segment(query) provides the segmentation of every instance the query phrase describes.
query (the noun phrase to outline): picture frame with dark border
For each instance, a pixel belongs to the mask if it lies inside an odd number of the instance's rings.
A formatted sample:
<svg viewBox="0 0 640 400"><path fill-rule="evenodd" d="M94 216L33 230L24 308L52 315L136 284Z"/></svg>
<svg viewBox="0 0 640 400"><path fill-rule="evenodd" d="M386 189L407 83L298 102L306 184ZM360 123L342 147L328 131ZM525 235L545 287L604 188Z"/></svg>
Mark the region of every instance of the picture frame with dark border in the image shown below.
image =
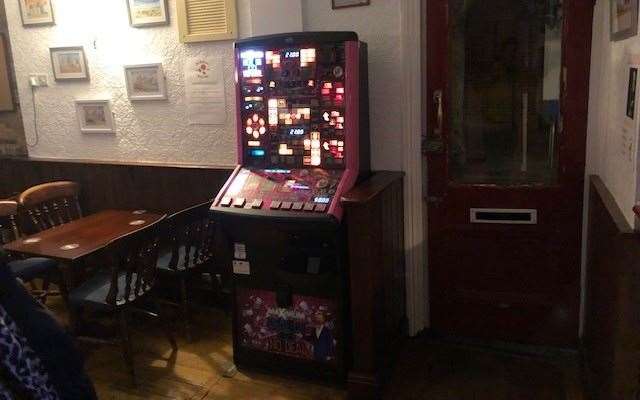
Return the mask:
<svg viewBox="0 0 640 400"><path fill-rule="evenodd" d="M89 80L89 74L88 65L83 46L77 46L75 47L56 47L50 48L50 54L54 78L57 81L80 81ZM64 59L60 56L66 56Z"/></svg>
<svg viewBox="0 0 640 400"><path fill-rule="evenodd" d="M27 0L18 0L20 14L23 27L31 27L42 26L55 25L55 20L53 6L51 0L44 0L48 9L48 17L33 18L29 16L26 3Z"/></svg>
<svg viewBox="0 0 640 400"><path fill-rule="evenodd" d="M637 35L638 33L638 24L639 6L640 0L610 0L611 28L611 41L617 41L624 40Z"/></svg>
<svg viewBox="0 0 640 400"><path fill-rule="evenodd" d="M371 4L371 0L332 0L332 9L337 10L335 9L340 9L354 7L367 6Z"/></svg>

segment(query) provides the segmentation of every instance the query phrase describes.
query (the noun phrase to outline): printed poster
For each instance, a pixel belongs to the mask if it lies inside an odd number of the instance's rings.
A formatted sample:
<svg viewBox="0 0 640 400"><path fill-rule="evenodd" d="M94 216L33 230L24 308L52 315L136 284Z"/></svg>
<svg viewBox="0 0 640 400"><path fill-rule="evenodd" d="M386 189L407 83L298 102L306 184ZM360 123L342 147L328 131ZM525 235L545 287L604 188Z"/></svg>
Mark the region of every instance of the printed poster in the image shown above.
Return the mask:
<svg viewBox="0 0 640 400"><path fill-rule="evenodd" d="M225 89L222 63L220 59L215 60L206 57L200 58L192 58L187 61L185 68L186 96L187 106L187 117L190 125L221 125L225 124L227 119Z"/></svg>
<svg viewBox="0 0 640 400"><path fill-rule="evenodd" d="M279 354L299 359L312 360L325 363L336 363L336 346L339 340L336 336L336 320L337 316L335 303L330 300L304 296L293 295L291 308L281 308L277 305L275 292L270 291L247 289L238 289L237 295L238 319L238 338L241 346L246 348Z"/></svg>

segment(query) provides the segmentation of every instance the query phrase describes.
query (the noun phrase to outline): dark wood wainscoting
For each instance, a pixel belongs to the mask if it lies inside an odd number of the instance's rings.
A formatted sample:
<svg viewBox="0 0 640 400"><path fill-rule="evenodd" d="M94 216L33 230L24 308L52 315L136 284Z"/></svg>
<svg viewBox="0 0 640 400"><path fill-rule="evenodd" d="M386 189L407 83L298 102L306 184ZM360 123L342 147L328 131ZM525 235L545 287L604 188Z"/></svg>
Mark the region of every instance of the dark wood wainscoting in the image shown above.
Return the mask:
<svg viewBox="0 0 640 400"><path fill-rule="evenodd" d="M634 232L627 222L612 195L598 176L590 176L589 211L586 324L583 341L587 372L586 381L592 399L604 400L623 399L638 399L640 385L640 235Z"/></svg>
<svg viewBox="0 0 640 400"><path fill-rule="evenodd" d="M5 158L0 160L0 198L9 197L33 185L56 180L72 180L81 184L81 202L85 213L91 213L106 209L146 209L151 211L172 212L212 198L216 195L233 169L202 166L170 165L137 163L98 162L94 161L75 161L40 159L19 159Z"/></svg>

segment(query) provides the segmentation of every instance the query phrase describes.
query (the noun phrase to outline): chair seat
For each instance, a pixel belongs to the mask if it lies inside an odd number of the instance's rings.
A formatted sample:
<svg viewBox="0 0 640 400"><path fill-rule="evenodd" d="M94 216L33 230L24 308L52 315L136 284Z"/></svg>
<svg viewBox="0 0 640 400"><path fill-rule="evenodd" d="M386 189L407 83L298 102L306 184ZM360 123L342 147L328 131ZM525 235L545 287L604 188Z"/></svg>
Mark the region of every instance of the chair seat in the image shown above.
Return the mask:
<svg viewBox="0 0 640 400"><path fill-rule="evenodd" d="M90 305L99 308L111 308L114 306L110 304L106 300L111 284L111 271L105 271L98 273L81 285L69 293L69 301L71 306L78 307L86 305ZM126 273L122 272L118 277L118 292L116 296L116 306L124 304L124 289L126 285ZM134 290L137 278L137 274L133 273L132 276L131 290ZM150 290L150 286L145 288L140 288L142 292L146 292ZM133 297L130 293L130 298L133 299ZM144 294L140 293L138 297Z"/></svg>
<svg viewBox="0 0 640 400"><path fill-rule="evenodd" d="M160 255L158 259L157 266L161 272L185 272L186 270L185 266L186 266L185 260L186 250L186 246L179 246L178 253L177 268L176 270L170 265L172 257L172 251L169 249L165 249ZM196 248L191 246L189 253L189 268L193 267L193 258L196 252Z"/></svg>
<svg viewBox="0 0 640 400"><path fill-rule="evenodd" d="M45 258L35 257L22 260L17 260L9 262L8 265L15 276L24 282L28 282L34 279L47 277L49 273L55 271L58 265L56 261L51 259Z"/></svg>

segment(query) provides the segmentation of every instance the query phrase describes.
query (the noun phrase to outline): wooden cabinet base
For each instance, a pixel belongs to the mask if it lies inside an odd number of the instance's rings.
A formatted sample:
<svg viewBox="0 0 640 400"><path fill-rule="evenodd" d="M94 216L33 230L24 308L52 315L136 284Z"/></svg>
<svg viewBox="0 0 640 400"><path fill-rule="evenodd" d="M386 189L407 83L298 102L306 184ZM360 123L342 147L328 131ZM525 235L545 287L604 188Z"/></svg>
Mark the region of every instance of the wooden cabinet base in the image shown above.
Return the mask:
<svg viewBox="0 0 640 400"><path fill-rule="evenodd" d="M398 172L378 172L358 185L343 197L345 211L349 251L349 266L351 341L350 349L351 361L348 376L349 399L380 399L384 381L383 377L388 376L400 341L406 334L406 306L404 250L403 174Z"/></svg>

